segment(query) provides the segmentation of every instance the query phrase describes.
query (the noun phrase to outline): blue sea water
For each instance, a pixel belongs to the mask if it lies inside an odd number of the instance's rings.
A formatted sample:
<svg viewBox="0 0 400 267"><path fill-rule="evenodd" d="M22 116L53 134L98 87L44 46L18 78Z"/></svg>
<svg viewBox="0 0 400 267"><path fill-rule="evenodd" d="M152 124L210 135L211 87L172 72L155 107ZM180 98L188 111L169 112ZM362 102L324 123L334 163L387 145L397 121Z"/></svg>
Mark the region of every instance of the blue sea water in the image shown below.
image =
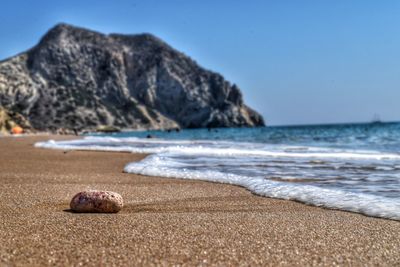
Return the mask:
<svg viewBox="0 0 400 267"><path fill-rule="evenodd" d="M400 123L371 123L369 124L348 124L253 128L201 129L174 131L125 132L105 135L100 133L88 136L81 140L67 141L51 141L35 144L39 147L66 149L82 149L116 151L126 151L151 154L140 162L129 163L125 168L126 172L139 174L187 179L194 179L235 184L245 187L255 193L263 196L295 200L314 205L362 213L368 215L400 220Z"/></svg>

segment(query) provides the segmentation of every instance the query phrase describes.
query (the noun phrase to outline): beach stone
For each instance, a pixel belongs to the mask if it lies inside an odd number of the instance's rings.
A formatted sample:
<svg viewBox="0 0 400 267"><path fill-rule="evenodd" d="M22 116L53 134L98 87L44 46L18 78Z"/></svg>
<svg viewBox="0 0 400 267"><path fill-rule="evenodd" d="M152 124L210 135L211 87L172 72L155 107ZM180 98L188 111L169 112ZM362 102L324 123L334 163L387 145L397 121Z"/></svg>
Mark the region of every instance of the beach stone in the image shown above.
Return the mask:
<svg viewBox="0 0 400 267"><path fill-rule="evenodd" d="M121 195L117 193L109 191L104 191L91 190L87 191L83 191L76 194L72 199L70 203L70 207L72 211L78 212L93 213L114 213L118 212L122 209L123 205L123 199Z"/></svg>

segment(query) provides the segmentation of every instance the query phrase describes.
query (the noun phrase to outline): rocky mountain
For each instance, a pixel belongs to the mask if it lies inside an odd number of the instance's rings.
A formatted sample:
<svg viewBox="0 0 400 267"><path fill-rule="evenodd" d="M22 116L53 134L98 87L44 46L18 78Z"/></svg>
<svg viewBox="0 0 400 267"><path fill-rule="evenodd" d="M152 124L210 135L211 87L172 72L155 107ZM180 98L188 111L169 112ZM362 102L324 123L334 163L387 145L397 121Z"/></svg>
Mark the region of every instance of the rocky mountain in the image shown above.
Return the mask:
<svg viewBox="0 0 400 267"><path fill-rule="evenodd" d="M229 83L221 75L204 69L191 59L154 36L149 34L128 35L114 34L107 35L65 24L59 24L53 28L40 40L39 44L26 52L0 62L0 105L8 110L22 115L36 130L53 131L61 129L93 130L100 126L109 126L134 129L157 129L176 128L263 126L264 122L262 117L243 103L242 95L238 87Z"/></svg>

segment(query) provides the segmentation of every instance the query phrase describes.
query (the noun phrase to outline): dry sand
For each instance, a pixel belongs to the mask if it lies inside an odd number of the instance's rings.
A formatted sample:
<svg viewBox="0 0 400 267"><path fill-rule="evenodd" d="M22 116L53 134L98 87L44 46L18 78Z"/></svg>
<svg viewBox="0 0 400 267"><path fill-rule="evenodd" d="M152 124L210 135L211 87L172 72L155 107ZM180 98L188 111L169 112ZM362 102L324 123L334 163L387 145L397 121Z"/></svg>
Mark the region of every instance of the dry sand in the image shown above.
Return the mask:
<svg viewBox="0 0 400 267"><path fill-rule="evenodd" d="M313 207L294 202L259 197L240 187L213 183L142 176L122 173L125 163L142 159L144 155L124 153L87 152L75 151L66 153L62 151L33 148L32 144L37 141L63 137L36 137L12 138L0 137L0 265L59 265L129 266L148 265L284 265L288 266L321 265L378 265L391 266L400 265L400 222L368 217L362 215ZM123 194L126 206L119 214L75 214L67 211L70 199L77 192L86 189L97 189L112 190Z"/></svg>

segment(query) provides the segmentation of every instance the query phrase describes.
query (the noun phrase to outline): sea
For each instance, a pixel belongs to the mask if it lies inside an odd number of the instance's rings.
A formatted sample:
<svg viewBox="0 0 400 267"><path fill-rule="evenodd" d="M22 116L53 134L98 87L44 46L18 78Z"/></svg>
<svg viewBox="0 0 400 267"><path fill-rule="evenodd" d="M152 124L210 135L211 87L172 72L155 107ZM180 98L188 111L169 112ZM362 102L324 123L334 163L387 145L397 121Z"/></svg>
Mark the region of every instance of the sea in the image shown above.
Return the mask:
<svg viewBox="0 0 400 267"><path fill-rule="evenodd" d="M238 185L246 188L257 195L274 198L299 201L311 205L360 213L365 215L396 220L400 220L400 123L367 123L365 124L344 124L248 128L189 129L178 131L133 131L108 134L90 134L81 140L59 141L51 140L35 144L36 147L69 150L84 150L117 151L150 154L140 162L128 163L123 170L128 173L175 178L200 180Z"/></svg>

